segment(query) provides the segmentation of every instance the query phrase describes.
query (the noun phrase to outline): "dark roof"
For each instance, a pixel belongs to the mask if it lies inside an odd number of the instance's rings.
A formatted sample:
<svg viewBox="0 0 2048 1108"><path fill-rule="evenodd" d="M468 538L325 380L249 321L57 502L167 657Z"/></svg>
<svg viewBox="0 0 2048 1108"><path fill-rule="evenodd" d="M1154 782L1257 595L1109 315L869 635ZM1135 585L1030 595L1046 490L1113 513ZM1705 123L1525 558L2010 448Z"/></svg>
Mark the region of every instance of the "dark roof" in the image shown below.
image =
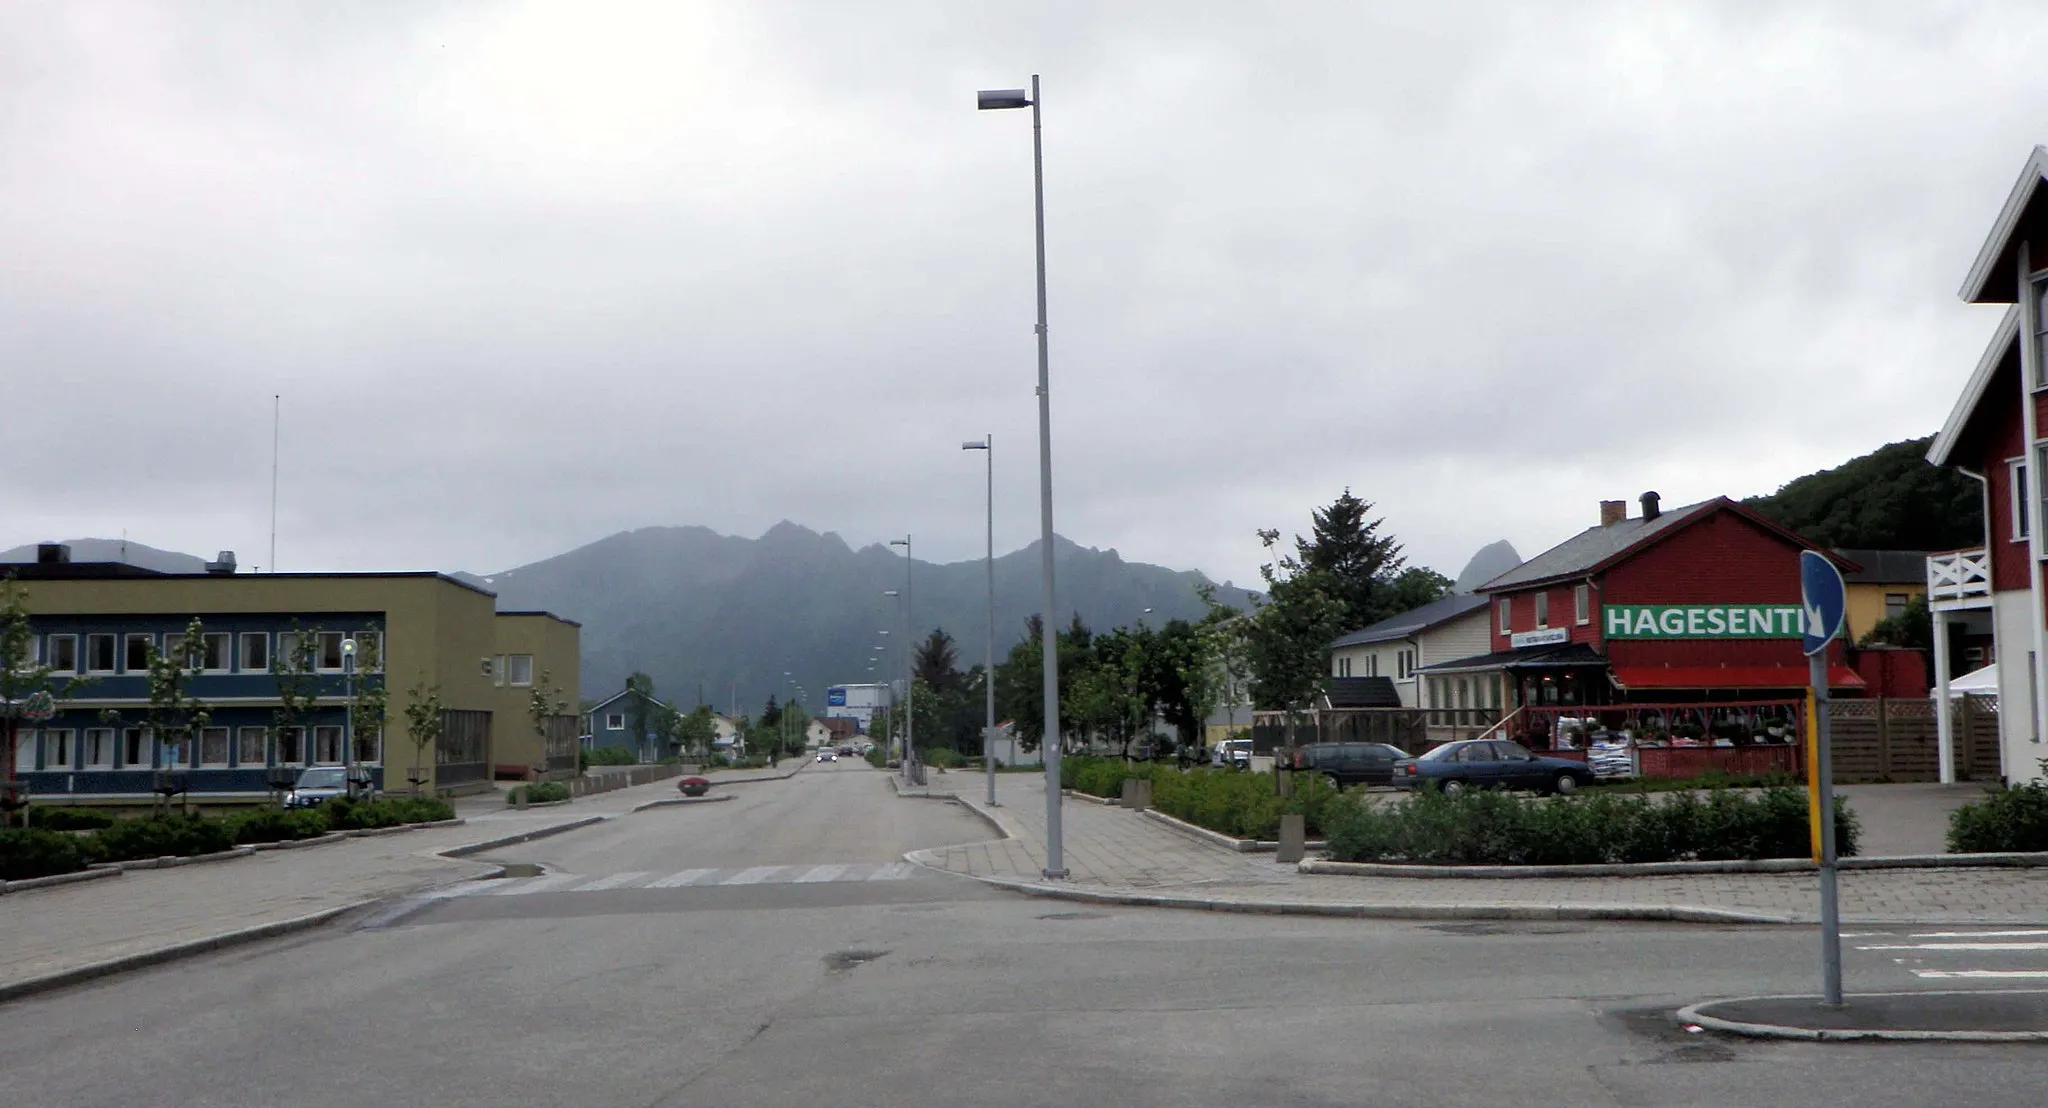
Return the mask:
<svg viewBox="0 0 2048 1108"><path fill-rule="evenodd" d="M1416 672L1421 674L1469 672L1510 668L1556 668L1576 666L1607 665L1607 659L1585 643L1567 643L1558 645L1496 652L1442 662L1419 668Z"/></svg>
<svg viewBox="0 0 2048 1108"><path fill-rule="evenodd" d="M545 610L508 610L496 612L498 616L513 617L534 617L551 619L570 626L581 627L581 623Z"/></svg>
<svg viewBox="0 0 2048 1108"><path fill-rule="evenodd" d="M1853 549L1837 549L1837 553L1861 566L1860 570L1844 570L1843 577L1847 583L1880 584L1925 584L1927 551Z"/></svg>
<svg viewBox="0 0 2048 1108"><path fill-rule="evenodd" d="M1797 547L1820 551L1836 562L1845 575L1861 567L1840 553L1824 549L1803 536L1724 496L1663 511L1654 519L1631 517L1612 524L1591 527L1482 586L1484 592L1498 592L1589 575L1716 512L1729 512Z"/></svg>
<svg viewBox="0 0 2048 1108"><path fill-rule="evenodd" d="M626 688L596 702L584 711L583 715L592 715L630 694L636 694L652 705L662 705L661 701L636 689Z"/></svg>
<svg viewBox="0 0 2048 1108"><path fill-rule="evenodd" d="M1487 596L1476 594L1461 594L1444 598L1378 622L1360 630L1350 632L1333 641L1330 647L1337 648L1403 639L1467 613L1484 608L1488 602Z"/></svg>
<svg viewBox="0 0 2048 1108"><path fill-rule="evenodd" d="M494 599L497 593L448 574L432 571L302 572L278 573L169 573L121 562L69 562L65 563L7 563L0 566L0 576L11 575L23 580L71 580L125 577L159 580L204 580L211 581L405 579L434 578Z"/></svg>
<svg viewBox="0 0 2048 1108"><path fill-rule="evenodd" d="M1381 676L1359 677L1328 677L1324 679L1324 701L1329 708L1397 708L1402 706L1392 678Z"/></svg>

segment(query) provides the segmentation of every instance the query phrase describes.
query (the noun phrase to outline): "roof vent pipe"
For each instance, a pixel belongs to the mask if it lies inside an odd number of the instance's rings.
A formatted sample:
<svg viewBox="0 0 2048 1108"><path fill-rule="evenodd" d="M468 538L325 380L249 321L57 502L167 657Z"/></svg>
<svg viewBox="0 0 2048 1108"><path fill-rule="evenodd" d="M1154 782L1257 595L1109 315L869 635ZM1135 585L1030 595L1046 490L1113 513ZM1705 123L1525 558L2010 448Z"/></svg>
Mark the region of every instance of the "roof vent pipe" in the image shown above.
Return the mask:
<svg viewBox="0 0 2048 1108"><path fill-rule="evenodd" d="M1647 521L1656 519L1661 513L1659 502L1659 494L1653 491L1649 491L1642 494L1639 498L1642 510L1642 518Z"/></svg>

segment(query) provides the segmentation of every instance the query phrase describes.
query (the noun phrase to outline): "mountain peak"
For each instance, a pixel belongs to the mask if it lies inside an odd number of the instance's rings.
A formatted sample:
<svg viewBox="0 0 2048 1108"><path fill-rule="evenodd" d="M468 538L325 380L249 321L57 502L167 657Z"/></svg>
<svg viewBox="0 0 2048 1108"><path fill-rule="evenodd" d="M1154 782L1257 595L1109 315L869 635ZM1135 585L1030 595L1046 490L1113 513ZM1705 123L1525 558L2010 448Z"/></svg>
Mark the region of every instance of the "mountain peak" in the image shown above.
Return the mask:
<svg viewBox="0 0 2048 1108"><path fill-rule="evenodd" d="M1470 594L1493 579L1521 565L1523 561L1511 543L1504 539L1484 546L1472 556L1455 580L1454 591L1459 594Z"/></svg>

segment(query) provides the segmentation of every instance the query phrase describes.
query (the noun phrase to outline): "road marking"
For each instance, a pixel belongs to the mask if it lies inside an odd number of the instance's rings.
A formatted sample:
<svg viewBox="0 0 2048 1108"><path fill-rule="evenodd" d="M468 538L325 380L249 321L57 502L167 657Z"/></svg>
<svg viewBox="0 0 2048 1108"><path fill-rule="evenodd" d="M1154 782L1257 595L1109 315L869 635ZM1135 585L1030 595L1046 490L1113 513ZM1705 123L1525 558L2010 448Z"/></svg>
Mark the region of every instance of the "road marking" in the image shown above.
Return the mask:
<svg viewBox="0 0 2048 1108"><path fill-rule="evenodd" d="M581 875L567 874L554 874L531 879L508 881L495 881L488 883L499 887L485 887L478 889L476 895L523 895L531 893L560 889L584 879Z"/></svg>
<svg viewBox="0 0 2048 1108"><path fill-rule="evenodd" d="M601 877L576 887L574 891L581 892L615 889L635 885L647 878L654 876L650 871L630 871Z"/></svg>
<svg viewBox="0 0 2048 1108"><path fill-rule="evenodd" d="M1933 970L1914 970L1915 975L1921 978L1934 979L2048 979L2048 970L2019 970L2013 971L1991 970L1959 970L1955 971Z"/></svg>
<svg viewBox="0 0 2048 1108"><path fill-rule="evenodd" d="M912 864L901 862L895 862L878 866L874 872L865 879L869 881L877 881L900 880L910 877L913 871Z"/></svg>
<svg viewBox="0 0 2048 1108"><path fill-rule="evenodd" d="M717 869L700 868L696 869L687 869L656 880L647 884L646 888L672 888L690 885L712 874L719 872Z"/></svg>
<svg viewBox="0 0 2048 1108"><path fill-rule="evenodd" d="M1947 943L1895 944L1858 946L1858 950L1881 950L1994 951L2029 951L2048 950L2048 942L2012 942L2008 943L1988 942L1953 942Z"/></svg>
<svg viewBox="0 0 2048 1108"><path fill-rule="evenodd" d="M2001 930L1955 931L1924 933L1914 933L1909 937L1916 938L1970 938L2048 936L2048 930L2035 929L2031 930Z"/></svg>
<svg viewBox="0 0 2048 1108"><path fill-rule="evenodd" d="M844 874L849 867L845 865L818 865L796 879L794 883L806 883L834 881Z"/></svg>
<svg viewBox="0 0 2048 1108"><path fill-rule="evenodd" d="M742 871L718 883L725 886L755 884L764 882L770 877L792 867L780 866L757 866Z"/></svg>

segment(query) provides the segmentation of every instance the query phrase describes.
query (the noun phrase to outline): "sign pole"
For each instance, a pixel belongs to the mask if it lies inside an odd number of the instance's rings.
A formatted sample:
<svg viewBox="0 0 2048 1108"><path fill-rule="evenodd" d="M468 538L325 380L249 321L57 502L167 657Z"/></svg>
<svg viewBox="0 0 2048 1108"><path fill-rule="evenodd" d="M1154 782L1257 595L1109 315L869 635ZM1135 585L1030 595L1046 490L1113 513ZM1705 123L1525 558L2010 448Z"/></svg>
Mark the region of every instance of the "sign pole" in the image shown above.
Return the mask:
<svg viewBox="0 0 2048 1108"><path fill-rule="evenodd" d="M1829 707L1829 647L1841 630L1845 616L1846 588L1838 570L1826 556L1809 549L1800 553L1803 628L1802 647L1809 659L1809 680L1811 688L1813 755L1809 762L1811 819L1818 824L1818 857L1823 965L1823 1005L1832 1008L1843 1007L1841 954L1837 878L1837 849L1832 778Z"/></svg>

